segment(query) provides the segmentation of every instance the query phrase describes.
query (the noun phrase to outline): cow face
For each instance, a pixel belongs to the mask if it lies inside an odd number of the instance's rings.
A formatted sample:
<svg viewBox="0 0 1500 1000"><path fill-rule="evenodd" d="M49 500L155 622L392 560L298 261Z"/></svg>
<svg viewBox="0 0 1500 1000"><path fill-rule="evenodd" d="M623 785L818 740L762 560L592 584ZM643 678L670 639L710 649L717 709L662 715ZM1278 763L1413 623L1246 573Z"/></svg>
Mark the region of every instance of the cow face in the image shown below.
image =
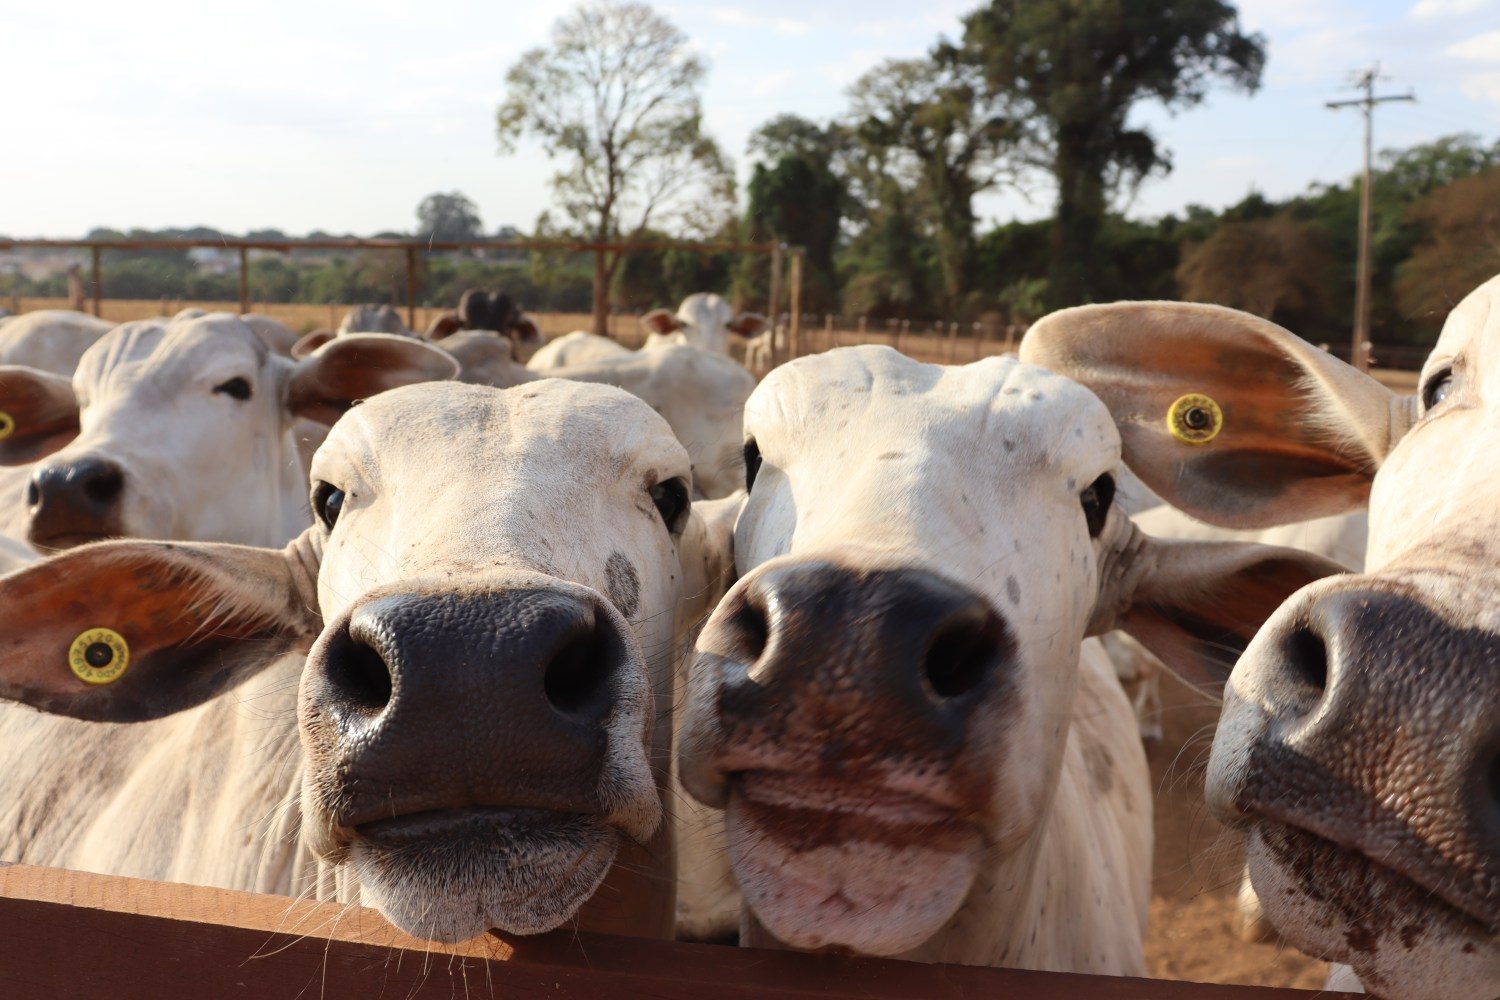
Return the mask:
<svg viewBox="0 0 1500 1000"><path fill-rule="evenodd" d="M454 941L497 927L520 934L551 929L575 914L623 855L608 905L633 904L637 932L671 928L671 840L659 831L670 736L672 623L679 593L705 590L707 567L729 542L688 506L688 459L665 423L642 402L614 388L549 381L511 391L456 385L420 386L374 398L342 419L315 457L311 498L319 523L283 552L235 546L113 542L84 547L0 580L0 597L13 603L17 641L0 661L0 694L57 713L116 722L158 717L214 697L285 650L310 647L300 689L303 830L315 852L356 872L364 896L410 933ZM66 653L75 633L108 626L128 643L129 665L112 683L87 684L69 672Z"/></svg>
<svg viewBox="0 0 1500 1000"><path fill-rule="evenodd" d="M721 296L710 293L694 293L683 300L675 314L665 309L655 309L641 317L641 325L647 336L647 347L653 348L684 344L721 352L725 350L728 334L748 339L758 334L767 324L765 317L752 313L742 313L736 316L729 305Z"/></svg>
<svg viewBox="0 0 1500 1000"><path fill-rule="evenodd" d="M272 352L255 332L237 317L219 314L164 325L156 322L128 323L108 333L84 354L71 381L26 368L0 367L0 410L6 411L14 429L0 444L0 460L12 463L39 459L21 498L28 511L27 537L38 550L53 551L105 537L126 536L279 544L306 526L304 474L289 432L299 415L329 424L355 399L413 381L452 377L457 366L438 349L406 339L377 336L344 338L299 363Z"/></svg>
<svg viewBox="0 0 1500 1000"><path fill-rule="evenodd" d="M682 782L698 799L726 808L731 860L753 916L779 941L800 948L841 947L878 955L906 952L935 935L968 900L981 868L1023 856L1051 806L1070 725L1082 638L1122 624L1137 630L1175 664L1195 641L1246 642L1254 628L1209 623L1219 602L1239 600L1245 619L1266 615L1287 594L1320 572L1311 560L1254 546L1158 545L1140 535L1111 502L1121 443L1107 409L1085 389L1039 369L998 357L956 369L919 364L885 348L852 348L794 362L771 373L750 399L745 420L749 497L734 535L740 577L699 638L680 746ZM1245 580L1259 576L1271 594L1247 596Z"/></svg>
<svg viewBox="0 0 1500 1000"><path fill-rule="evenodd" d="M1201 392L1223 400L1224 440L1186 454L1167 476L1194 481L1207 466L1254 486L1253 504L1195 489L1198 515L1231 527L1358 508L1369 495L1370 541L1365 573L1317 582L1288 601L1245 652L1230 679L1208 774L1208 799L1219 816L1248 830L1251 877L1265 913L1284 936L1311 954L1352 965L1368 989L1392 997L1491 997L1500 979L1500 592L1494 548L1500 521L1492 495L1500 482L1500 365L1500 281L1490 281L1456 307L1423 371L1418 398L1402 398L1265 321L1216 308L1134 303L1072 311L1043 322L1034 351L1095 388L1120 418L1142 428L1125 458L1171 446L1143 416L1177 392Z"/></svg>

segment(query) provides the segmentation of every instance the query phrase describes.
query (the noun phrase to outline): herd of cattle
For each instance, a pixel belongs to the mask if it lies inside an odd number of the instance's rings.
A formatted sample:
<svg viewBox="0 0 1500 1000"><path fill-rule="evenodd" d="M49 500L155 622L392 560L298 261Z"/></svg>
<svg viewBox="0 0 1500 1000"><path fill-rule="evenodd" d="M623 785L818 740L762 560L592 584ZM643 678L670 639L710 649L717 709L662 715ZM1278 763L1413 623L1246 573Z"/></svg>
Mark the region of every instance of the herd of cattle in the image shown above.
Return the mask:
<svg viewBox="0 0 1500 1000"><path fill-rule="evenodd" d="M1217 306L1130 302L1063 310L1033 325L1016 356L938 367L869 345L800 358L757 379L725 350L732 335L765 359L772 330L709 294L647 315L641 351L580 332L548 342L506 296L475 291L419 336L388 309L355 309L340 329L299 337L267 316L195 313L114 326L73 312L31 312L0 323L0 698L0 857L40 864L367 904L410 933L438 941L560 927L1037 969L1141 975L1151 876L1153 795L1144 752L1154 671L1164 665L1225 699L1206 781L1212 810L1248 833L1249 904L1292 944L1337 963L1332 984L1397 997L1496 997L1500 983L1500 422L1500 278L1456 307L1409 399L1264 320Z"/></svg>

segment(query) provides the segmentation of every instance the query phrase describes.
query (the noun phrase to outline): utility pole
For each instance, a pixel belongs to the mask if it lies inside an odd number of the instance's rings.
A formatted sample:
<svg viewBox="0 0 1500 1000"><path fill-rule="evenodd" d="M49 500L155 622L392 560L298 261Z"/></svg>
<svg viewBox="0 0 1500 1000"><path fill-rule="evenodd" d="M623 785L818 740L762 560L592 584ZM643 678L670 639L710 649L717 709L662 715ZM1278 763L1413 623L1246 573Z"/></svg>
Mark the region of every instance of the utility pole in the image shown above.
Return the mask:
<svg viewBox="0 0 1500 1000"><path fill-rule="evenodd" d="M1351 349L1351 364L1360 370L1368 370L1368 353L1371 301L1371 226L1372 202L1371 191L1373 148L1373 112L1377 105L1390 102L1415 102L1414 93L1376 96L1373 87L1379 76L1379 64L1359 73L1354 86L1365 91L1362 97L1347 100L1326 102L1327 108L1336 110L1348 107L1360 107L1364 116L1364 153L1359 228L1357 279L1354 331Z"/></svg>

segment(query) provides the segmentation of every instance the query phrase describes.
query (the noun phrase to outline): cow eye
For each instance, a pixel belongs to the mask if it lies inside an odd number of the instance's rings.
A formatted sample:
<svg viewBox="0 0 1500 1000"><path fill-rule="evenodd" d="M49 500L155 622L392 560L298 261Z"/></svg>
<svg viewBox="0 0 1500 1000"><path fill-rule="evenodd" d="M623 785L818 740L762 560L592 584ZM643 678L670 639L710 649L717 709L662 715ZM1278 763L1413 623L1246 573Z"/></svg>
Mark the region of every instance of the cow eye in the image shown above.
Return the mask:
<svg viewBox="0 0 1500 1000"><path fill-rule="evenodd" d="M242 377L236 377L214 387L214 393L227 395L237 400L244 401L251 397L252 391L249 381Z"/></svg>
<svg viewBox="0 0 1500 1000"><path fill-rule="evenodd" d="M681 522L690 505L690 500L686 484L680 479L671 479L653 486L650 491L652 499L664 523L674 534L682 528Z"/></svg>
<svg viewBox="0 0 1500 1000"><path fill-rule="evenodd" d="M747 492L751 489L762 464L762 459L759 447L754 438L750 438L745 442L743 450L746 488Z"/></svg>
<svg viewBox="0 0 1500 1000"><path fill-rule="evenodd" d="M1439 371L1430 378L1424 387L1422 393L1422 399L1424 412L1431 411L1445 401L1451 391L1454 375L1451 367Z"/></svg>
<svg viewBox="0 0 1500 1000"><path fill-rule="evenodd" d="M345 498L345 492L326 482L318 482L314 488L312 499L312 506L317 517L328 530L332 530L340 514Z"/></svg>
<svg viewBox="0 0 1500 1000"><path fill-rule="evenodd" d="M1115 492L1115 483L1111 475L1103 474L1080 494L1080 500L1085 516L1090 537L1097 538L1103 530Z"/></svg>

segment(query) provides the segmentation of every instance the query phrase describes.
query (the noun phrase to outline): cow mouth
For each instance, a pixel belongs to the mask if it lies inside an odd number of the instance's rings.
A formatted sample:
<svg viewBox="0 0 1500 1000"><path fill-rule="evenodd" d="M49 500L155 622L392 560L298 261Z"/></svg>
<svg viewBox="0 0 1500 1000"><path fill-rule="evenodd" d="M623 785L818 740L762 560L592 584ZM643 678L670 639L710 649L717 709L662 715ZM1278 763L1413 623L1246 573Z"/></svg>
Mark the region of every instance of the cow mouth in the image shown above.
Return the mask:
<svg viewBox="0 0 1500 1000"><path fill-rule="evenodd" d="M1318 911L1322 916L1306 948L1354 965L1354 955L1373 952L1383 938L1397 938L1409 951L1422 938L1432 934L1483 942L1492 949L1500 933L1500 926L1411 876L1363 853L1294 824L1262 818L1251 829L1250 873L1264 909L1283 933L1288 933L1276 914L1289 909ZM1294 916L1292 923L1308 922Z"/></svg>
<svg viewBox="0 0 1500 1000"><path fill-rule="evenodd" d="M399 928L416 936L448 942L468 939L494 928L517 935L550 931L571 918L602 882L614 861L621 835L600 818L580 814L516 808L469 807L416 812L356 825L349 855L364 894Z"/></svg>
<svg viewBox="0 0 1500 1000"><path fill-rule="evenodd" d="M848 950L863 954L894 955L910 951L935 934L959 909L976 879L983 843L979 829L956 810L931 798L876 785L781 773L743 771L732 775L726 821L732 866L747 901L760 923L782 943L808 950Z"/></svg>

